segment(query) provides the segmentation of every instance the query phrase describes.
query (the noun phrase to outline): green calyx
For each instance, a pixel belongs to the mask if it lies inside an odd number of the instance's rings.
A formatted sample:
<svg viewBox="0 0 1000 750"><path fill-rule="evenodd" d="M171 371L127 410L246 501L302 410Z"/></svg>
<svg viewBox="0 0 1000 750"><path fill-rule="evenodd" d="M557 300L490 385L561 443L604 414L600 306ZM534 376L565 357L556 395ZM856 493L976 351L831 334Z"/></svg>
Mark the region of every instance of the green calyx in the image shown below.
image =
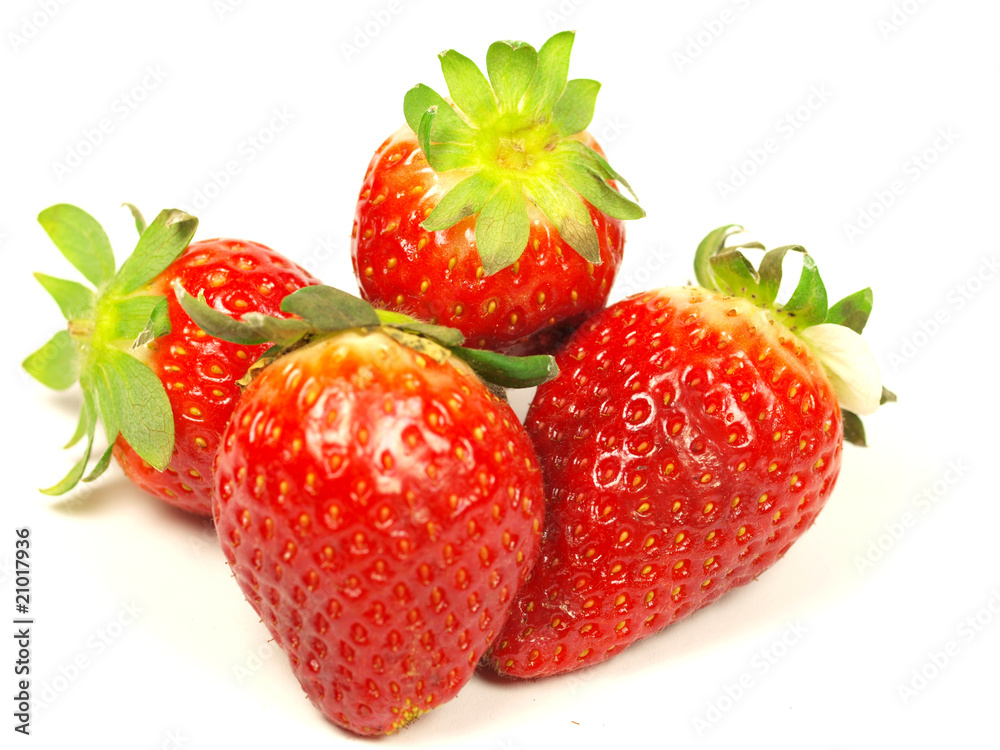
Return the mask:
<svg viewBox="0 0 1000 750"><path fill-rule="evenodd" d="M228 341L248 345L272 342L279 351L266 353L262 361L310 340L351 330L383 330L401 342L424 341L433 343L465 362L487 383L507 388L533 387L554 378L558 372L553 357L546 355L515 357L463 347L464 336L456 329L425 323L398 312L378 310L363 300L333 287L316 285L297 290L283 299L280 309L296 317L282 318L256 313L247 313L236 319L209 307L202 296L193 297L176 281L174 289L180 304L196 324L212 336Z"/></svg>
<svg viewBox="0 0 1000 750"><path fill-rule="evenodd" d="M117 269L108 237L98 222L83 210L68 204L57 204L41 212L38 221L60 251L91 285L37 273L36 278L55 300L68 324L22 363L27 372L44 385L62 391L79 382L84 396L78 427L66 447L72 447L86 437L84 455L61 481L41 492L52 495L64 494L82 481L94 481L109 465L114 441L120 433L138 454L158 470L166 469L173 451L174 423L168 396L156 373L129 352L170 331L166 297L143 291L187 246L196 231L197 219L179 210L163 210L148 227L135 207L127 204L141 236L132 255ZM109 446L87 473L98 421L103 424Z"/></svg>
<svg viewBox="0 0 1000 750"><path fill-rule="evenodd" d="M752 301L769 317L802 339L823 365L838 396L844 421L845 440L858 445L865 445L865 433L859 414L871 414L882 404L895 401L897 397L883 386L874 357L861 337L872 310L873 294L870 288L863 289L830 306L827 291L814 260L802 245L789 245L768 250L758 241L729 246L729 237L744 231L740 225L727 225L710 232L698 246L694 263L696 278L700 286L710 290ZM784 261L789 252L801 254L802 266L798 282L788 299L780 303L777 298L781 287ZM756 268L744 253L744 249L763 251L763 256Z"/></svg>
<svg viewBox="0 0 1000 750"><path fill-rule="evenodd" d="M575 32L558 32L537 50L523 42L497 41L487 51L487 79L472 60L451 49L439 55L453 105L429 87L419 83L404 96L404 114L432 168L440 172L460 170L467 175L445 195L421 226L430 232L446 229L475 214L476 244L487 276L513 263L525 250L529 235L528 202L544 213L566 243L591 263L601 263L600 242L586 203L616 219L637 219L646 215L642 208L609 185L615 180L634 194L627 182L610 166L605 158L576 138L592 121L599 82L583 79L568 80L569 60Z"/></svg>

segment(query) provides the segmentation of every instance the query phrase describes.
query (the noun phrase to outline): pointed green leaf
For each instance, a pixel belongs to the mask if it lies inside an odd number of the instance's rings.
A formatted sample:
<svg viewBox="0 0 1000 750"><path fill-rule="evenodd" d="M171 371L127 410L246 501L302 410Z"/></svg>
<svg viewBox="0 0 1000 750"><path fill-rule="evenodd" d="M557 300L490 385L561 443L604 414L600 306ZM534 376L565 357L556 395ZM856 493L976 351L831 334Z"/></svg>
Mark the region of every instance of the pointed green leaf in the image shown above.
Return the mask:
<svg viewBox="0 0 1000 750"><path fill-rule="evenodd" d="M103 426L108 443L114 443L120 431L119 408L121 401L116 394L124 389L124 384L119 382L119 374L111 364L111 357L106 354L95 359L92 378L82 384L85 390L91 390L94 396L96 410ZM112 347L104 347L105 351Z"/></svg>
<svg viewBox="0 0 1000 750"><path fill-rule="evenodd" d="M803 255L803 265L799 281L791 297L782 307L781 311L788 317L794 317L789 326L793 331L821 323L826 319L828 311L827 293L815 263L811 256L801 246L793 246L789 249L802 251Z"/></svg>
<svg viewBox="0 0 1000 750"><path fill-rule="evenodd" d="M403 313L391 310L375 309L381 325L396 328L414 333L433 340L447 347L461 346L464 341L464 335L456 329L422 322Z"/></svg>
<svg viewBox="0 0 1000 750"><path fill-rule="evenodd" d="M870 287L859 291L841 300L830 307L825 322L845 326L861 334L867 322L873 307L873 293Z"/></svg>
<svg viewBox="0 0 1000 750"><path fill-rule="evenodd" d="M530 229L525 200L522 192L515 185L507 185L494 193L477 217L475 227L475 241L485 274L489 276L510 265L519 258L526 248L529 239Z"/></svg>
<svg viewBox="0 0 1000 750"><path fill-rule="evenodd" d="M409 90L404 97L404 116L407 123L415 133L419 132L421 120L429 108L436 107L438 115L434 122L430 140L436 143L456 143L471 144L474 140L474 131L454 110L450 104L434 90L421 83Z"/></svg>
<svg viewBox="0 0 1000 750"><path fill-rule="evenodd" d="M487 71L494 91L496 95L500 111L505 112L515 112L534 75L537 64L537 52L532 46L522 42L498 41L491 45L487 53Z"/></svg>
<svg viewBox="0 0 1000 750"><path fill-rule="evenodd" d="M98 461L88 475L81 480L87 483L94 481L102 475L108 469L113 454L114 444L108 446Z"/></svg>
<svg viewBox="0 0 1000 750"><path fill-rule="evenodd" d="M734 224L719 227L704 237L697 247L694 264L695 273L698 284L709 290L717 290L711 258L724 250L729 236L744 231L742 226Z"/></svg>
<svg viewBox="0 0 1000 750"><path fill-rule="evenodd" d="M558 368L553 357L546 355L539 355L520 357L509 356L486 350L457 347L450 349L453 353L472 367L484 380L506 388L524 388L537 386L552 379L558 375Z"/></svg>
<svg viewBox="0 0 1000 750"><path fill-rule="evenodd" d="M97 288L114 277L115 265L113 253L108 237L98 222L83 210L68 204L57 204L41 212L38 217L38 221L57 247L71 264L89 281Z"/></svg>
<svg viewBox="0 0 1000 750"><path fill-rule="evenodd" d="M728 295L752 299L759 299L760 294L759 285L759 277L751 262L739 250L727 249L709 258L715 281L716 289Z"/></svg>
<svg viewBox="0 0 1000 750"><path fill-rule="evenodd" d="M759 265L758 272L760 279L760 297L758 304L766 306L773 305L779 292L783 274L783 265L785 256L790 249L801 250L800 246L784 246L766 252ZM747 243L759 249L765 249L758 243Z"/></svg>
<svg viewBox="0 0 1000 750"><path fill-rule="evenodd" d="M34 276L55 300L67 321L92 317L96 305L97 297L93 290L77 282L58 278L35 272Z"/></svg>
<svg viewBox="0 0 1000 750"><path fill-rule="evenodd" d="M883 387L881 396L880 401L880 405L883 405L887 403L896 403L898 399L896 394L884 387Z"/></svg>
<svg viewBox="0 0 1000 750"><path fill-rule="evenodd" d="M171 330L168 299L164 296L153 297L157 301L149 313L147 321L141 332L136 337L131 348L135 349L144 346L155 339L168 334Z"/></svg>
<svg viewBox="0 0 1000 750"><path fill-rule="evenodd" d="M845 442L861 447L867 447L867 443L864 425L860 417L852 412L842 409L841 411L843 426L843 438Z"/></svg>
<svg viewBox="0 0 1000 750"><path fill-rule="evenodd" d="M575 36L574 31L565 31L556 34L546 41L539 50L535 74L526 92L522 111L534 117L541 118L547 117L560 97L567 83L571 51Z"/></svg>
<svg viewBox="0 0 1000 750"><path fill-rule="evenodd" d="M634 198L638 199L635 192L625 178L612 168L608 161L600 154L592 148L577 140L570 138L561 142L556 149L563 155L564 163L566 159L576 159L587 166L606 180L613 180L625 187Z"/></svg>
<svg viewBox="0 0 1000 750"><path fill-rule="evenodd" d="M430 166L438 172L443 172L475 165L476 161L472 148L463 144L445 143L432 143L432 138L438 114L441 110L436 106L432 106L424 113L417 130L418 142Z"/></svg>
<svg viewBox="0 0 1000 750"><path fill-rule="evenodd" d="M121 435L137 454L159 471L163 471L169 463L174 447L174 421L170 402L163 384L151 368L133 357L115 348L109 348L105 366L115 374L111 381Z"/></svg>
<svg viewBox="0 0 1000 750"><path fill-rule="evenodd" d="M284 298L281 304L281 310L299 316L316 329L326 332L369 326L379 326L379 318L371 304L351 294L329 286L316 285L302 288Z"/></svg>
<svg viewBox="0 0 1000 750"><path fill-rule="evenodd" d="M497 116L497 105L491 86L476 64L469 58L453 50L448 50L439 55L443 74L452 99L462 112L476 125L481 126L490 122Z"/></svg>
<svg viewBox="0 0 1000 750"><path fill-rule="evenodd" d="M450 227L467 217L479 213L490 197L497 189L499 183L488 178L481 172L476 172L463 180L446 193L420 226L428 231L440 231Z"/></svg>
<svg viewBox="0 0 1000 750"><path fill-rule="evenodd" d="M182 307L196 324L211 336L235 343L247 345L253 345L272 342L286 346L298 340L307 333L314 331L313 327L301 320L292 318L288 319L275 318L258 313L246 313L239 321L222 312L209 307L201 293L198 297L193 297L183 289L179 282L175 281L173 288Z"/></svg>
<svg viewBox="0 0 1000 750"><path fill-rule="evenodd" d="M80 357L78 347L66 330L61 330L37 351L27 357L23 362L23 366L29 374L44 385L55 390L65 390L77 381L80 371Z"/></svg>
<svg viewBox="0 0 1000 750"><path fill-rule="evenodd" d="M161 306L165 304L166 297L162 295L143 295L105 302L102 308L113 321L114 325L109 332L112 340L124 342L124 346L133 347L134 343L147 327L154 312ZM167 331L169 331L169 316L166 317ZM167 315L165 306L162 314Z"/></svg>
<svg viewBox="0 0 1000 750"><path fill-rule="evenodd" d="M416 321L411 322L394 324L393 327L414 333L434 341L447 347L461 346L465 339L464 335L458 330L453 328Z"/></svg>
<svg viewBox="0 0 1000 750"><path fill-rule="evenodd" d="M93 434L96 428L97 419L97 415L92 398L87 390L83 390L83 402L80 413L77 427L73 435L68 442L63 446L65 450L77 444L84 435Z"/></svg>
<svg viewBox="0 0 1000 750"><path fill-rule="evenodd" d="M438 172L445 172L456 169L466 169L477 166L477 161L474 153L470 147L462 144L442 143L437 143L432 146L432 150L428 158L428 163ZM425 155L429 153L425 151Z"/></svg>
<svg viewBox="0 0 1000 750"><path fill-rule="evenodd" d="M637 204L631 201L616 190L599 174L586 165L574 164L563 176L567 184L598 210L614 218L625 220L638 219L645 216L645 211Z"/></svg>
<svg viewBox="0 0 1000 750"><path fill-rule="evenodd" d="M93 439L93 429L89 434L84 454L80 460L69 472L65 477L56 484L50 487L39 490L44 494L52 496L57 496L65 493L72 489L78 484L86 469L92 449Z"/></svg>
<svg viewBox="0 0 1000 750"><path fill-rule="evenodd" d="M579 196L564 183L552 184L546 181L535 181L528 187L530 197L556 228L562 240L588 261L596 265L601 264L600 243L589 209Z"/></svg>
<svg viewBox="0 0 1000 750"><path fill-rule="evenodd" d="M552 121L559 133L563 135L571 135L585 130L593 119L596 103L596 99L601 86L599 82L587 79L575 79L568 81L562 95L554 107Z"/></svg>
<svg viewBox="0 0 1000 750"><path fill-rule="evenodd" d="M151 281L172 263L185 249L193 237L198 225L198 219L178 209L162 210L141 236L133 253L123 264L114 281L112 289L116 294L125 295L132 292Z"/></svg>
<svg viewBox="0 0 1000 750"><path fill-rule="evenodd" d="M130 203L124 203L123 206L127 207L133 218L138 234L141 236L147 228L147 223L140 210L134 205Z"/></svg>

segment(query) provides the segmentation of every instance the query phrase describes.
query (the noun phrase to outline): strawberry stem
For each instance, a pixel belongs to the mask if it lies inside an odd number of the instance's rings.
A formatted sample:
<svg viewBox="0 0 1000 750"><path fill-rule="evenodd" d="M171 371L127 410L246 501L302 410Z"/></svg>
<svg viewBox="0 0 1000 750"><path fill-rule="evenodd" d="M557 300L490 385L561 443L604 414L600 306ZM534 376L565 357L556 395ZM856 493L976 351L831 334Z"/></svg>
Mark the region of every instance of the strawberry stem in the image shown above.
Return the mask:
<svg viewBox="0 0 1000 750"><path fill-rule="evenodd" d="M110 463L112 446L120 433L142 459L161 471L166 468L173 451L174 427L172 411L163 383L149 367L128 353L140 341L148 341L154 333L164 333L164 296L143 293L143 287L152 281L184 251L194 234L198 219L176 209L162 211L148 227L136 208L126 203L141 234L134 251L117 272L110 242L101 225L83 210L69 204L58 204L42 211L37 219L59 250L94 288L72 281L35 273L36 278L53 297L67 321L66 328L22 362L26 371L46 386L62 391L79 382L84 395L79 424L67 448L86 437L84 456L60 482L42 491L48 494L63 494L82 481L92 481L102 474ZM103 422L109 445L88 474L97 422Z"/></svg>
<svg viewBox="0 0 1000 750"><path fill-rule="evenodd" d="M600 243L587 204L617 219L636 219L646 215L642 208L609 185L614 179L633 192L602 156L578 138L592 120L600 83L586 79L567 80L574 31L556 33L538 51L523 42L495 42L487 53L488 80L472 60L451 49L440 55L442 70L454 106L424 84L417 85L404 96L404 115L431 167L440 172L460 169L468 175L446 194L422 224L427 231L445 230L468 216L475 216L476 245L487 276L514 263L526 249L530 226L527 204L535 205L556 228L564 242L593 264L601 264Z"/></svg>

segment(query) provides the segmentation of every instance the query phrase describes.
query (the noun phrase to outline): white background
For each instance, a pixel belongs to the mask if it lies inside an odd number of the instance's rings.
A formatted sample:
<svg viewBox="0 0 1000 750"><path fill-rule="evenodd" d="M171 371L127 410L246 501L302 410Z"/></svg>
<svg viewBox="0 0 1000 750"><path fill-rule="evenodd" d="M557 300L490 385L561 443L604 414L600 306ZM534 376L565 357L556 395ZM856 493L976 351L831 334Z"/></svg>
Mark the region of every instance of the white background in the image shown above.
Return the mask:
<svg viewBox="0 0 1000 750"><path fill-rule="evenodd" d="M59 501L37 493L68 470L77 453L59 449L74 429L79 393L50 393L24 375L19 362L63 324L57 309L29 274L72 274L34 219L53 202L75 202L103 222L121 261L134 244L134 229L122 201L136 202L151 218L161 207L184 206L202 218L198 237L235 236L271 244L334 285L354 290L348 246L354 203L370 153L402 122L401 97L417 81L444 90L435 54L452 46L482 63L489 42L512 37L540 45L554 30L578 29L570 75L603 82L592 130L638 193L649 217L629 225L625 264L613 296L690 279L694 245L710 228L738 221L768 245L803 243L817 259L834 299L871 284L876 307L866 334L899 401L868 420L869 449L846 448L840 484L814 528L763 578L598 668L536 683L504 683L477 675L458 696L381 746L483 748L755 746L841 748L959 746L978 738L996 747L996 671L1000 663L1000 572L998 548L996 349L997 249L989 224L998 207L998 4L988 1L846 0L834 4L773 0L686 2L364 0L348 3L182 0L169 2L6 0L0 15L0 175L0 237L8 315L2 369L4 490L0 513L0 620L14 630L14 529L30 526L32 543L32 737L13 735L14 639L0 637L0 731L5 746L67 748L86 738L114 748L339 747L358 741L328 723L312 708L235 585L207 525L142 495L113 467L96 486Z"/></svg>

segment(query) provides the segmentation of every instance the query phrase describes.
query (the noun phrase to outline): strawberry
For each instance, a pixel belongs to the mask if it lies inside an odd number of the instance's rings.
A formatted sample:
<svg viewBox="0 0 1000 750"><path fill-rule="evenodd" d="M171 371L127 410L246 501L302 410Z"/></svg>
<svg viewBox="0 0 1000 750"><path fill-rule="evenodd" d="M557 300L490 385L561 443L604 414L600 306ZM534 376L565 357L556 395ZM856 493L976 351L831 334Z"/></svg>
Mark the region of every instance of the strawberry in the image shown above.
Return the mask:
<svg viewBox="0 0 1000 750"><path fill-rule="evenodd" d="M55 297L69 324L23 364L29 373L48 386L64 390L79 381L84 395L80 424L70 445L87 436L84 456L61 482L43 492L59 495L75 486L87 470L98 419L103 421L110 446L84 481L95 479L108 467L112 453L132 483L163 501L193 513L210 515L214 482L212 464L222 433L241 391L236 383L268 346L242 346L215 339L193 324L169 290L175 279L200 292L220 310L277 313L285 294L316 282L312 276L271 249L256 243L225 238L190 243L198 220L180 211L163 211L149 227L133 207L140 237L136 250L117 272L108 238L96 220L78 208L61 203L42 212L38 219L62 253L96 288L36 273L38 280Z"/></svg>
<svg viewBox="0 0 1000 750"><path fill-rule="evenodd" d="M778 560L814 521L833 490L841 464L843 438L862 439L858 414L874 412L884 394L874 359L859 335L872 307L869 288L829 308L824 288L810 256L799 246L779 248L764 255L758 272L738 248L725 248L725 239L738 227L724 227L710 234L699 248L696 266L700 287L665 288L633 296L609 307L586 323L557 355L560 376L539 388L526 419L547 483L547 513L541 553L531 580L516 597L511 614L487 659L502 675L531 678L565 672L600 662L751 581ZM783 260L788 251L802 253L803 269L798 287L784 305L775 304Z"/></svg>
<svg viewBox="0 0 1000 750"><path fill-rule="evenodd" d="M222 548L242 591L287 657L305 693L330 721L359 735L392 733L426 711L451 699L473 674L537 555L545 492L531 443L510 407L487 388L463 358L504 385L533 385L550 375L551 357L515 359L459 348L460 334L391 314L377 314L367 303L327 287L310 287L287 297L282 308L301 317L289 321L248 315L236 322L177 290L186 310L212 334L245 343L272 340L291 349L261 369L238 402L218 456L214 517Z"/></svg>
<svg viewBox="0 0 1000 750"><path fill-rule="evenodd" d="M643 217L644 210L618 192L615 183L629 184L611 168L594 138L585 129L593 118L598 82L567 77L574 32L554 34L538 51L523 42L495 42L487 52L488 81L473 61L450 49L439 56L453 105L422 83L404 96L405 125L382 144L370 162L358 201L352 235L352 259L363 297L378 306L403 311L422 319L459 329L473 346L501 351L528 353L547 351L592 313L604 307L623 255L624 220Z"/></svg>

